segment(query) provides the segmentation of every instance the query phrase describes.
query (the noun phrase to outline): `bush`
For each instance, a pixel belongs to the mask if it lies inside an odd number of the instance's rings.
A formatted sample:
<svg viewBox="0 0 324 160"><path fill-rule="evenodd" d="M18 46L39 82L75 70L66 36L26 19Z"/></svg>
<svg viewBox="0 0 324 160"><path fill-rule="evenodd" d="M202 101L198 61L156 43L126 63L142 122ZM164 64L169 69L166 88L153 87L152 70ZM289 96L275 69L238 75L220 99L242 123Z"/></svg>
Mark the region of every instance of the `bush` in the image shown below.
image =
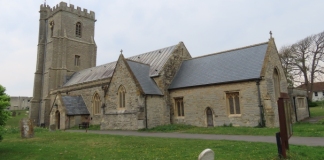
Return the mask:
<svg viewBox="0 0 324 160"><path fill-rule="evenodd" d="M310 107L314 107L318 106L318 103L316 102L308 101L308 106Z"/></svg>
<svg viewBox="0 0 324 160"><path fill-rule="evenodd" d="M6 121L8 120L10 116L10 112L9 112L6 110L5 110L9 105L10 107L10 102L9 104L10 98L5 92L6 89L1 85L0 86L0 141L1 141L3 137L2 136L3 132L4 134L4 126L6 125Z"/></svg>

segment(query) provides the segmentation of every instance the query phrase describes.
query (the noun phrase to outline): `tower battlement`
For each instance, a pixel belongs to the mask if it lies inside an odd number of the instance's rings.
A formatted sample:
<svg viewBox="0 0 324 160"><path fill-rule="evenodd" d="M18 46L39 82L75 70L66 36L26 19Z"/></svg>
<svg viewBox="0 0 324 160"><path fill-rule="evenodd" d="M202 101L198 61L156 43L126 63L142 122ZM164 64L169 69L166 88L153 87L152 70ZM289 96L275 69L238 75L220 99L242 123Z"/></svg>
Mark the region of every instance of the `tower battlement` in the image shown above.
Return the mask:
<svg viewBox="0 0 324 160"><path fill-rule="evenodd" d="M48 5L42 4L40 5L40 9L41 11L44 10L48 11L48 17L50 17L56 13L60 11L64 11L76 14L80 16L81 16L95 20L95 12L91 11L88 14L88 10L84 8L82 11L80 6L75 9L73 4L71 4L68 6L66 2L61 2L52 8Z"/></svg>

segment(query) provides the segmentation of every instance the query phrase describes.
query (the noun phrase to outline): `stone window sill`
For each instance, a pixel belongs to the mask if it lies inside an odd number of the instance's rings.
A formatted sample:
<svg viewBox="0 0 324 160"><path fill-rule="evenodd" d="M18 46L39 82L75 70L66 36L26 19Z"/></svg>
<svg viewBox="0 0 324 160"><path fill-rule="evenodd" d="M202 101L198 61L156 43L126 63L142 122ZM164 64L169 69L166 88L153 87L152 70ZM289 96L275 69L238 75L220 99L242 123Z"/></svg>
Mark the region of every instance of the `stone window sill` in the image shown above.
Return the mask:
<svg viewBox="0 0 324 160"><path fill-rule="evenodd" d="M241 114L232 114L227 117L231 118L241 117Z"/></svg>

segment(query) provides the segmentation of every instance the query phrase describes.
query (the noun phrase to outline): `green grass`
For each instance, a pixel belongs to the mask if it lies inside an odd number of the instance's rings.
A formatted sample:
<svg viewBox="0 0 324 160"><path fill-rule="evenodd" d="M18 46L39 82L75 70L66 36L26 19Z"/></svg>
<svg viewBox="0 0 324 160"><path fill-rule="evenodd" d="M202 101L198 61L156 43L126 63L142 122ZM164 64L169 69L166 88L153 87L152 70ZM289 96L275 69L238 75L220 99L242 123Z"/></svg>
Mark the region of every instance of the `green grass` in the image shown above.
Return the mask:
<svg viewBox="0 0 324 160"><path fill-rule="evenodd" d="M0 155L1 159L35 159L37 160L48 159L122 159L126 160L131 159L197 159L200 152L207 148L213 149L216 159L276 159L277 155L277 151L276 144L251 142L229 141L203 140L183 139L163 138L141 137L103 135L87 133L76 133L60 131L49 132L47 129L38 128L35 133L35 137L30 139L21 139L19 133L8 133L4 135L4 139L0 144ZM324 159L323 147L313 147L290 145L290 159Z"/></svg>
<svg viewBox="0 0 324 160"><path fill-rule="evenodd" d="M324 106L318 106L316 107L310 107L310 113L311 117L313 117L324 116Z"/></svg>
<svg viewBox="0 0 324 160"><path fill-rule="evenodd" d="M154 128L150 129L144 129L139 131L154 132L178 132L185 133L206 134L211 134L232 135L255 135L274 136L276 132L279 132L279 128L264 128L242 127L226 127L222 126L218 127L198 127L186 125L171 124L171 125L158 126ZM324 125L322 124L299 123L298 123L297 123L293 125L293 136L310 137L324 137Z"/></svg>
<svg viewBox="0 0 324 160"><path fill-rule="evenodd" d="M13 116L8 119L6 123L6 127L14 127L19 126L19 123L22 118L28 118L28 112L27 114L26 110L15 110L16 114L16 116ZM13 112L12 110L11 112Z"/></svg>

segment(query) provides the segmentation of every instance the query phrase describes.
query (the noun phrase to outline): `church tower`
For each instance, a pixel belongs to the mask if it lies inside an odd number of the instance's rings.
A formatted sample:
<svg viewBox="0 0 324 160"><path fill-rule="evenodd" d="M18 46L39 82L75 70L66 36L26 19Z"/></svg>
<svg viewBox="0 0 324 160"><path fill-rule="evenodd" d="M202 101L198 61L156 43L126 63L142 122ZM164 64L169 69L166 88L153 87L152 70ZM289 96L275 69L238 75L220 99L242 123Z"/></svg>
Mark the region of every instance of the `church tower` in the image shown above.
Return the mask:
<svg viewBox="0 0 324 160"><path fill-rule="evenodd" d="M61 2L52 8L45 4L40 6L39 35L38 42L37 59L36 70L34 79L33 98L31 101L31 105L29 117L33 120L35 125L45 124L45 126L49 126L49 117L50 109L53 104L51 104L50 91L62 87L73 73L88 68L96 66L96 53L97 47L94 40L95 18L95 13L91 11L88 13L87 9L80 10L82 9L80 7L74 8L74 4L68 6L66 2Z"/></svg>

